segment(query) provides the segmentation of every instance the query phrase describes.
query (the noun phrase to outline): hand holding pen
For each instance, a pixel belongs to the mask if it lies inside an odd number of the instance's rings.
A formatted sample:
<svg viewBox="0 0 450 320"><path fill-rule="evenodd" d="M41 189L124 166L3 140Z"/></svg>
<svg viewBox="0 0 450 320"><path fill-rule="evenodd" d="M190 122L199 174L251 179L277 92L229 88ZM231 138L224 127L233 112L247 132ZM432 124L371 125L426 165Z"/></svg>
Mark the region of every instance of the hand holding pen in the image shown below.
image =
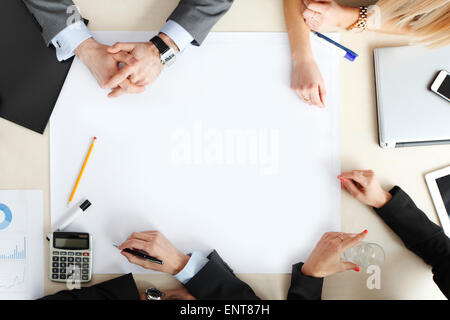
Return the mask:
<svg viewBox="0 0 450 320"><path fill-rule="evenodd" d="M132 263L147 269L168 273L174 275L178 273L182 270L189 260L189 256L183 253L173 246L167 238L158 231L146 231L144 232L135 232L123 243L118 247L123 255ZM134 253L126 252L125 249L130 249L136 252L140 252L141 256L139 256Z"/></svg>

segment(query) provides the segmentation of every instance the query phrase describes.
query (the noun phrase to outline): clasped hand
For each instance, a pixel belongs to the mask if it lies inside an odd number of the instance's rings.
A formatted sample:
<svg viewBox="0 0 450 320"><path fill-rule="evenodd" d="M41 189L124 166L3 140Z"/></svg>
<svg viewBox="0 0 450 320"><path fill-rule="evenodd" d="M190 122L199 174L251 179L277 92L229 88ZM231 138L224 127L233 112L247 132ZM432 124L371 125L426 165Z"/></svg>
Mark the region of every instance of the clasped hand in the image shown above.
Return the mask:
<svg viewBox="0 0 450 320"><path fill-rule="evenodd" d="M102 88L111 90L107 97L118 97L126 93L131 94L141 93L145 91L147 86L157 79L163 68L158 49L150 42L124 43L117 43L112 46L107 46L99 43L91 37L76 48L75 53L80 60L87 66L96 79L100 86Z"/></svg>

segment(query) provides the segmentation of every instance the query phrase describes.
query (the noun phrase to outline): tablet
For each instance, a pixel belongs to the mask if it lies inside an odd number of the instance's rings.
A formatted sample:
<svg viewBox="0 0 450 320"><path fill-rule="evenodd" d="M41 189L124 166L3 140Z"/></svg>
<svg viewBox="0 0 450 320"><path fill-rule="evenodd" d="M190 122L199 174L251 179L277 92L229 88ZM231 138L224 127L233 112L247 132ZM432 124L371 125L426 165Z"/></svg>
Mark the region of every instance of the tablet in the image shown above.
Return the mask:
<svg viewBox="0 0 450 320"><path fill-rule="evenodd" d="M450 166L430 173L425 176L428 187L438 215L443 228L445 233L450 237Z"/></svg>

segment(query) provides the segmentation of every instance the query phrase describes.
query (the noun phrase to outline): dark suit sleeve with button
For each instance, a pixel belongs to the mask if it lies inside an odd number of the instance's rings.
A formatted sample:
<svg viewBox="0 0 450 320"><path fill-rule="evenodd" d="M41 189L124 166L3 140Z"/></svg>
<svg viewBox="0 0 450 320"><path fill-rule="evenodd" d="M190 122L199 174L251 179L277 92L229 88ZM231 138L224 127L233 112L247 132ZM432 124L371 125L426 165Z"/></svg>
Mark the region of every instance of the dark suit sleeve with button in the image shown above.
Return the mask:
<svg viewBox="0 0 450 320"><path fill-rule="evenodd" d="M38 22L42 29L42 34L46 44L49 45L52 39L61 31L67 27L71 17L79 14L72 0L23 0L28 9Z"/></svg>
<svg viewBox="0 0 450 320"><path fill-rule="evenodd" d="M220 300L224 299L237 300L254 300L259 299L249 285L237 278L230 267L225 263L216 251L213 251L208 257L209 261L192 279L185 284L185 286L192 295L198 299L203 300Z"/></svg>
<svg viewBox="0 0 450 320"><path fill-rule="evenodd" d="M448 298L450 295L450 240L439 226L430 221L426 215L419 209L408 195L399 187L396 186L390 192L393 198L385 205L379 209L375 209L378 214L401 239L407 248L423 259L426 263L432 266L433 279L443 293Z"/></svg>
<svg viewBox="0 0 450 320"><path fill-rule="evenodd" d="M249 285L237 278L230 267L225 263L215 250L208 257L209 261L185 286L190 293L199 300L220 300L224 299L237 300L259 300L259 298L254 292ZM300 263L293 266L293 271L292 275L291 286L289 290L288 299L317 300L321 299L321 295L323 278L313 278L302 274L300 270L303 263Z"/></svg>
<svg viewBox="0 0 450 320"><path fill-rule="evenodd" d="M194 39L193 44L200 45L204 40L212 28L230 8L234 0L180 0L179 4L168 19L176 22L192 35Z"/></svg>
<svg viewBox="0 0 450 320"><path fill-rule="evenodd" d="M94 285L94 286L82 288L81 289L65 290L59 292L55 294L44 297L40 300L139 300L140 296L132 274L130 273L114 279Z"/></svg>
<svg viewBox="0 0 450 320"><path fill-rule="evenodd" d="M317 278L304 275L301 270L303 263L299 263L292 266L291 286L290 287L287 298L289 300L321 300L321 296L323 283L323 278Z"/></svg>

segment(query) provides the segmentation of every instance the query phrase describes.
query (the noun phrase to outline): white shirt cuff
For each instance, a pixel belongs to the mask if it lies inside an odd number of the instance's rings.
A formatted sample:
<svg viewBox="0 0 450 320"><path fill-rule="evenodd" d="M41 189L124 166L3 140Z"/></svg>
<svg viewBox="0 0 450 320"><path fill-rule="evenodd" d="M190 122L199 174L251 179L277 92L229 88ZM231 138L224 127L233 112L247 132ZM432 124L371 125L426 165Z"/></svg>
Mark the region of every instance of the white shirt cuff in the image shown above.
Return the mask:
<svg viewBox="0 0 450 320"><path fill-rule="evenodd" d="M177 280L184 284L185 284L191 280L209 261L209 260L205 255L200 252L193 252L188 262L185 266L179 273L174 276Z"/></svg>
<svg viewBox="0 0 450 320"><path fill-rule="evenodd" d="M179 48L180 52L184 50L194 39L191 34L187 31L180 25L174 21L172 20L168 20L164 27L159 31L165 34L171 38L177 46Z"/></svg>
<svg viewBox="0 0 450 320"><path fill-rule="evenodd" d="M74 55L74 51L82 42L86 40L92 36L83 21L78 21L75 23L70 25L58 33L51 41L51 42L56 49L56 53L58 61L66 60L70 58Z"/></svg>

